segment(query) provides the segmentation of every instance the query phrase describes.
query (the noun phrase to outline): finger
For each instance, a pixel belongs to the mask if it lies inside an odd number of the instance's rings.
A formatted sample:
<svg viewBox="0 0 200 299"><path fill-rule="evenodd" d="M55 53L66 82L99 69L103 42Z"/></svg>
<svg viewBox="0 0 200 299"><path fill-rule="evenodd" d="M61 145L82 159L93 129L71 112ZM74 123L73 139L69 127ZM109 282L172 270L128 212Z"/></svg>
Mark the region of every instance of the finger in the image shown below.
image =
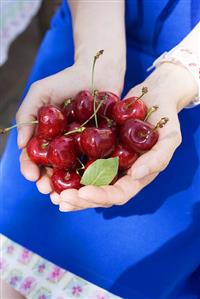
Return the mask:
<svg viewBox="0 0 200 299"><path fill-rule="evenodd" d="M81 198L96 206L101 207L108 207L112 206L113 202L112 200L115 196L115 192L114 194L113 192L114 196L113 195L106 192L103 186L99 187L93 186L85 186L81 188L80 188L78 192L78 193L80 197ZM113 187L114 188L113 186L109 186L109 187ZM118 192L117 190L116 194Z"/></svg>
<svg viewBox="0 0 200 299"><path fill-rule="evenodd" d="M52 192L51 180L50 178L52 174L53 170L51 168L47 168L42 170L41 175L39 179L36 184L39 191L40 192L43 194L48 194Z"/></svg>
<svg viewBox="0 0 200 299"><path fill-rule="evenodd" d="M31 161L27 153L26 149L23 149L21 154L20 157L20 166L21 172L26 179L30 181L35 181L39 179L40 175L40 170L38 166Z"/></svg>
<svg viewBox="0 0 200 299"><path fill-rule="evenodd" d="M134 180L131 176L127 175L118 180L114 185L102 186L103 187L88 186L82 187L79 191L80 196L84 199L91 200L89 201L93 202L95 197L95 204L99 206L100 207L108 207L114 205L120 205L124 204L134 196L144 187L150 182L158 175L154 174L145 178L141 180Z"/></svg>
<svg viewBox="0 0 200 299"><path fill-rule="evenodd" d="M59 204L61 200L60 195L58 193L54 192L53 191L50 195L50 199L53 204L55 205L59 205Z"/></svg>
<svg viewBox="0 0 200 299"><path fill-rule="evenodd" d="M128 172L134 179L140 179L151 174L163 171L168 165L175 151L181 142L181 134L177 124L173 125L173 122L169 128L164 129L160 130L160 138L154 147L148 152L142 155L134 164Z"/></svg>
<svg viewBox="0 0 200 299"><path fill-rule="evenodd" d="M61 198L60 207L63 211L78 210L90 208L94 208L98 206L98 204L96 204L80 197L78 193L78 190L74 189L67 189L69 190L65 190L60 194Z"/></svg>
<svg viewBox="0 0 200 299"><path fill-rule="evenodd" d="M25 125L20 126L20 124L29 123L36 119L38 107L37 103L39 103L39 100L41 96L41 89L40 84L43 85L40 83L34 83L29 90L17 113L16 116L16 121L19 127L18 128L18 144L19 148L21 148L25 147L27 143L33 134L33 133L35 129L35 124Z"/></svg>
<svg viewBox="0 0 200 299"><path fill-rule="evenodd" d="M141 190L155 179L159 173L155 173L138 180L134 180L131 176L127 175L123 177L116 182L114 186L118 188L118 190L121 190L120 195L121 193L121 195L116 203L118 205L122 205L129 201L132 198L141 191ZM105 188L109 187L110 186L106 186Z"/></svg>

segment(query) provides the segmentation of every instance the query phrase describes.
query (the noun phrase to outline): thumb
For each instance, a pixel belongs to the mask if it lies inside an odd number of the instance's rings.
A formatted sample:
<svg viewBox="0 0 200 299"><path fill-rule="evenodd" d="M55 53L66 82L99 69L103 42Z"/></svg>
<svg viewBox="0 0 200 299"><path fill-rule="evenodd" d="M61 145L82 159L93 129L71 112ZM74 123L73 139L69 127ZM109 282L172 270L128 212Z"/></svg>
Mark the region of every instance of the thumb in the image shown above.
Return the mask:
<svg viewBox="0 0 200 299"><path fill-rule="evenodd" d="M36 120L37 115L37 111L39 107L38 103L38 99L41 98L39 83L34 83L29 90L29 91L21 105L16 115L16 121L18 128L18 147L20 148L24 148L29 140L32 136L35 129L35 125L32 121Z"/></svg>

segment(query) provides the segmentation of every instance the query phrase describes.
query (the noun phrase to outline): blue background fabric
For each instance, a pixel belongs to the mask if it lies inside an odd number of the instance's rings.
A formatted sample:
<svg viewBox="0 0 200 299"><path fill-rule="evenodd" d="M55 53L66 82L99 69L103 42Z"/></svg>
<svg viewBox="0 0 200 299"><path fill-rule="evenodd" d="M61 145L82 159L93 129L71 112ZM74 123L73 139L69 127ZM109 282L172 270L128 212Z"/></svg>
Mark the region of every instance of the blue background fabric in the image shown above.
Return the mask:
<svg viewBox="0 0 200 299"><path fill-rule="evenodd" d="M22 245L37 253L64 268L124 298L145 299L178 298L183 299L200 298L200 140L200 106L193 109L185 110L180 113L180 117L183 139L183 143L176 152L169 166L158 178L124 206L115 206L109 209L91 209L78 212L60 213L57 207L52 205L48 196L41 195L37 190L35 184L25 180L20 173L19 162L19 152L16 141L17 134L14 130L10 135L1 163L1 199L0 232ZM197 22L199 17L199 2L186 0L178 1L167 1L147 0L141 1L126 1L127 56L127 68L125 90L144 80L147 75L146 70L152 63L157 56L173 47L187 35ZM74 52L71 19L67 4L65 1L52 20L52 24L42 43L35 61L32 72L23 96L25 95L32 82L57 72L73 64L73 56Z"/></svg>

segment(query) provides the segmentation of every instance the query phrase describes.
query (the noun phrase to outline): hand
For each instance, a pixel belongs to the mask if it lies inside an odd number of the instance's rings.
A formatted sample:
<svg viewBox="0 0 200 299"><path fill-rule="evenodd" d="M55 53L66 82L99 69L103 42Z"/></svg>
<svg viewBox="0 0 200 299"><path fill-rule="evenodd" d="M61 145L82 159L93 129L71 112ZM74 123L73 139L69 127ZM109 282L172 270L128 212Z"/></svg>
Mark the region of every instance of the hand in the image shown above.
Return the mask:
<svg viewBox="0 0 200 299"><path fill-rule="evenodd" d="M37 117L37 112L40 107L45 104L62 104L66 98L75 96L80 90L91 89L91 65L86 65L79 62L72 66L54 75L38 81L33 84L18 111L16 117L18 123L26 123L33 120ZM26 150L27 143L32 136L35 130L34 126L23 126L18 129L18 145L22 150L20 161L21 171L25 178L31 181L37 181L37 185L40 192L45 194L52 191L50 183L49 176L51 173L51 169L45 169L40 174L40 168L29 159ZM124 75L124 67L119 68L119 66L114 67L106 63L106 59L103 57L101 62L97 64L95 75L95 82L97 82L99 90L104 90L113 91L120 96L121 91L123 87Z"/></svg>
<svg viewBox="0 0 200 299"><path fill-rule="evenodd" d="M126 175L120 179L113 185L99 187L91 186L87 186L83 187L78 190L72 189L63 191L59 196L55 192L51 194L51 199L54 204L59 204L60 211L67 211L78 210L95 207L109 207L113 205L120 205L124 204L128 201L155 178L158 174L166 168L170 161L176 149L181 144L181 135L180 126L178 118L178 112L189 103L195 93L195 88L193 80L189 72L181 67L170 64L164 64L155 71L141 84L130 90L126 97L139 95L143 86L147 86L149 91L143 98L144 102L150 107L156 105L160 107L156 112L152 114L149 120L152 124L156 124L161 117L168 117L169 121L166 126L159 130L159 139L157 143L151 150L140 157L128 171Z"/></svg>

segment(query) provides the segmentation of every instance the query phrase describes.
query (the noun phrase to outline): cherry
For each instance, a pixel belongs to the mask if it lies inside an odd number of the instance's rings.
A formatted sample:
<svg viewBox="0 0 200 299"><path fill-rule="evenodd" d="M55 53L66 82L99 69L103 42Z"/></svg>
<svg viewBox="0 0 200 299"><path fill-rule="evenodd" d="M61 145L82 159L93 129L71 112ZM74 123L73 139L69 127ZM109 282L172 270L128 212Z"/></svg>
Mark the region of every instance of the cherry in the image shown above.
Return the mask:
<svg viewBox="0 0 200 299"><path fill-rule="evenodd" d="M99 128L109 128L116 134L118 130L118 129L117 125L115 121L109 118L105 117L103 117L99 123Z"/></svg>
<svg viewBox="0 0 200 299"><path fill-rule="evenodd" d="M38 114L38 119L37 136L40 138L47 139L45 140L50 140L59 135L64 131L67 121L66 117L64 115L59 108L52 105L47 105L49 106L43 106L39 109Z"/></svg>
<svg viewBox="0 0 200 299"><path fill-rule="evenodd" d="M76 144L77 150L77 151L79 154L83 152L81 145L80 138L81 140L81 133L77 132L75 133L73 133L69 135L69 136L73 138ZM80 123L76 122L73 122L69 124L66 128L66 132L70 132L75 130L79 128L80 128L81 124L80 126Z"/></svg>
<svg viewBox="0 0 200 299"><path fill-rule="evenodd" d="M134 162L136 161L139 156L138 153L137 153L126 146L121 144L118 144L112 156L115 157L119 157L119 169L122 170L126 170L131 167Z"/></svg>
<svg viewBox="0 0 200 299"><path fill-rule="evenodd" d="M97 114L100 116L105 116L109 118L112 118L112 111L115 104L120 101L119 97L113 93L111 92L98 92L97 97L96 103L98 104L100 101L104 101L103 102Z"/></svg>
<svg viewBox="0 0 200 299"><path fill-rule="evenodd" d="M49 160L48 162L47 156L48 152L49 144L46 140L38 138L37 136L33 136L29 141L27 145L27 152L29 157L35 164L40 165L45 165L45 166L49 165Z"/></svg>
<svg viewBox="0 0 200 299"><path fill-rule="evenodd" d="M82 132L81 137L81 144L83 151L89 158L93 159L104 158L110 156L113 152L115 148L116 141L116 137L112 130L108 128L100 129L93 127L88 127Z"/></svg>
<svg viewBox="0 0 200 299"><path fill-rule="evenodd" d="M92 94L88 91L82 91L78 93L75 98L75 115L77 120L81 123L85 122L86 121L90 118L94 111L93 104L93 98Z"/></svg>
<svg viewBox="0 0 200 299"><path fill-rule="evenodd" d="M90 165L96 161L95 159L92 159L88 160L84 167L84 170L86 170Z"/></svg>
<svg viewBox="0 0 200 299"><path fill-rule="evenodd" d="M66 136L61 136L56 138L50 143L47 157L50 164L56 168L62 169L68 169L72 168L76 165L77 159L77 155L75 142L74 142L73 138Z"/></svg>
<svg viewBox="0 0 200 299"><path fill-rule="evenodd" d="M123 143L128 146L133 150L139 153L143 153L151 149L156 143L158 139L159 135L157 129L162 127L167 123L168 119L166 118L162 118L155 127L151 124L147 122L137 119L130 119L125 122L120 131L120 137Z"/></svg>
<svg viewBox="0 0 200 299"><path fill-rule="evenodd" d="M79 189L81 185L80 184L81 177L74 171L70 172L71 171L66 171L62 169L55 169L51 178L52 186L55 191L59 194L64 190L72 188Z"/></svg>
<svg viewBox="0 0 200 299"><path fill-rule="evenodd" d="M69 98L70 99L65 100L62 106L62 112L65 116L68 121L68 123L70 123L76 120L75 111L75 101L73 99Z"/></svg>
<svg viewBox="0 0 200 299"><path fill-rule="evenodd" d="M131 97L124 100L116 103L113 108L112 118L116 121L117 124L121 125L128 119L139 119L144 120L146 116L148 110L146 105L145 104L141 99L142 96L146 93L147 93L147 88L143 88L142 91L142 93L140 97Z"/></svg>

